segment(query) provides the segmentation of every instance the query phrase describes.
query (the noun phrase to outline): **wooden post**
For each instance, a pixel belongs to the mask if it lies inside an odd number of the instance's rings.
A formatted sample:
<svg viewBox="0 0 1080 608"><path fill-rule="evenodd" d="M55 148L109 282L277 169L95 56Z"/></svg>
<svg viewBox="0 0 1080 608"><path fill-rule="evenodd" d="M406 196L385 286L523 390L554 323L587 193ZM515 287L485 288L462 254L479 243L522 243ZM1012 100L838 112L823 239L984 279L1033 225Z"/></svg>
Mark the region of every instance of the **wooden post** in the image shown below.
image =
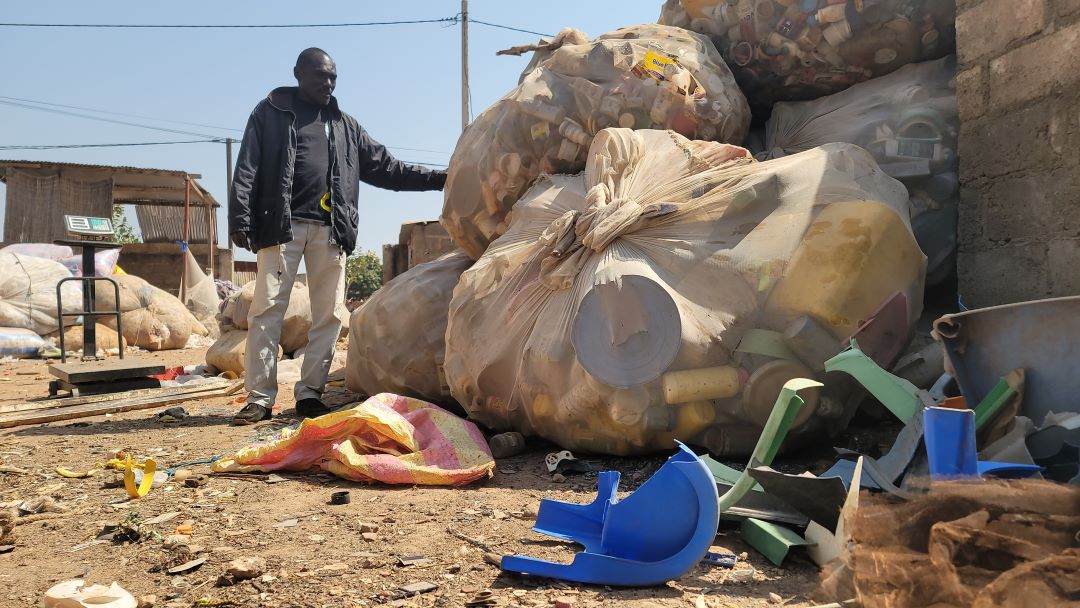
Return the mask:
<svg viewBox="0 0 1080 608"><path fill-rule="evenodd" d="M189 244L190 222L190 208L191 178L185 174L185 199L183 220L184 220L182 240L182 254L185 259L181 262L182 270L180 290L180 300L186 304L187 275L186 254Z"/></svg>

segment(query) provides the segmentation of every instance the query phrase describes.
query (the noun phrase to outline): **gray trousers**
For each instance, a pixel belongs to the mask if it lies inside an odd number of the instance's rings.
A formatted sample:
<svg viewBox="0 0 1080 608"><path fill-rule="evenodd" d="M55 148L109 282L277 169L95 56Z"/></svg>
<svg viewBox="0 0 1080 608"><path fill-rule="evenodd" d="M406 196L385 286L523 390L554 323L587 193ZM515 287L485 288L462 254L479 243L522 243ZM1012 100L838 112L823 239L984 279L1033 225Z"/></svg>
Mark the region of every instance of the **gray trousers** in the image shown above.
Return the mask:
<svg viewBox="0 0 1080 608"><path fill-rule="evenodd" d="M301 259L305 261L311 308L312 324L301 370L301 378L294 388L295 400L322 397L343 319L339 317L340 304L344 299L346 254L339 247L330 243L330 226L303 222L293 222L294 240L281 245L264 248L257 252L257 269L256 286L249 316L249 329L245 359L245 388L248 392L248 402L271 408L277 396L277 355L282 326Z"/></svg>

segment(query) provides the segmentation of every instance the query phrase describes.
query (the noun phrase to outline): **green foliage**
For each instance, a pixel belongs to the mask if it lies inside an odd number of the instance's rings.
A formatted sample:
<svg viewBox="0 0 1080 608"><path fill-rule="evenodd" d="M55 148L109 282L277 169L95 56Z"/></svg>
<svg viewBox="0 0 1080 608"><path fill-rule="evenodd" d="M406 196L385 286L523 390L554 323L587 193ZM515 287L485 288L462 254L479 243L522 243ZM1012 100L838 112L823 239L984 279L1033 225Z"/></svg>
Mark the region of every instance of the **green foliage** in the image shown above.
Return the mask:
<svg viewBox="0 0 1080 608"><path fill-rule="evenodd" d="M117 243L125 244L142 243L141 239L136 233L126 217L123 213L123 207L119 205L114 205L112 213L112 221L115 232L115 239Z"/></svg>
<svg viewBox="0 0 1080 608"><path fill-rule="evenodd" d="M347 298L351 300L362 300L371 296L382 285L382 265L381 260L372 250L348 257L346 264L346 286Z"/></svg>

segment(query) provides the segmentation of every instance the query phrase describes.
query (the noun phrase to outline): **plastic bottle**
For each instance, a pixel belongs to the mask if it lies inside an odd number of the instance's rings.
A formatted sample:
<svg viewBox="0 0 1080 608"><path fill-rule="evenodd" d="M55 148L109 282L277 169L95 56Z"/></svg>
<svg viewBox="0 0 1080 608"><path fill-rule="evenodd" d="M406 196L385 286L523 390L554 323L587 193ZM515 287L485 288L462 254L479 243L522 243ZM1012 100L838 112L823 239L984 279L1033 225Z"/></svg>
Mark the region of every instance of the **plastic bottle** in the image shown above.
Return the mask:
<svg viewBox="0 0 1080 608"><path fill-rule="evenodd" d="M504 432L491 437L489 441L489 447L493 456L498 459L512 457L524 451L525 447L525 438L520 432Z"/></svg>

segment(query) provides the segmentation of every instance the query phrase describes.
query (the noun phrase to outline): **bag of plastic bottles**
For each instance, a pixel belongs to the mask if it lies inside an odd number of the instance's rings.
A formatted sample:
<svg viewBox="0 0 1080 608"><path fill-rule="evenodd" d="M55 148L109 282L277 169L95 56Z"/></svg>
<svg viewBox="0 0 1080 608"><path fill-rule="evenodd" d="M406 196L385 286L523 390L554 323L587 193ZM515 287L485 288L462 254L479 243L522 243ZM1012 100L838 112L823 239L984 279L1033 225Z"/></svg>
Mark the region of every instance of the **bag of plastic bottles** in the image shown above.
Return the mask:
<svg viewBox="0 0 1080 608"><path fill-rule="evenodd" d="M956 152L959 127L955 87L956 57L951 55L938 60L905 66L886 76L858 84L844 91L812 101L777 103L766 126L766 152L757 158L776 158L832 142L854 143L869 151L883 171L904 183L910 194L909 205L915 237L928 258L927 285L937 284L948 278L955 267L958 197L958 161Z"/></svg>
<svg viewBox="0 0 1080 608"><path fill-rule="evenodd" d="M451 393L472 418L492 428L542 436L568 449L627 455L672 447L674 438L704 446L717 455L745 455L752 449L784 382L795 377L821 377L824 361L841 350L843 342L874 318L882 340L905 343L921 312L925 260L910 231L905 187L881 171L867 151L849 144L831 144L768 162L755 162L745 149L713 142L691 141L672 131L607 129L594 136L583 175L543 175L517 204L510 227L461 278L450 303L445 370ZM806 402L794 422L793 440L816 437L846 423L846 405L826 389L804 393ZM875 316L885 302L902 303L893 326Z"/></svg>
<svg viewBox="0 0 1080 608"><path fill-rule="evenodd" d="M473 262L464 252L457 251L430 262L417 265L395 278L375 292L370 299L352 313L345 382L351 392L370 395L386 392L404 395L443 405L453 405L443 370L447 317L451 296L460 276Z"/></svg>
<svg viewBox="0 0 1080 608"><path fill-rule="evenodd" d="M641 25L618 30L586 43L584 33L566 29L552 42L510 49L517 53L535 49L538 53L519 85L476 118L462 133L450 162L441 220L456 244L475 260L493 239L506 231L512 206L540 173L578 173L585 165L585 153L595 133L606 127L671 129L691 138L740 144L749 126L749 108L724 61L705 37L682 29L656 25Z"/></svg>
<svg viewBox="0 0 1080 608"><path fill-rule="evenodd" d="M69 270L59 261L20 253L0 252L0 326L5 327L30 329L41 337L57 330L62 323L69 324L74 323L75 317L58 318L57 301L57 284L62 279L71 277ZM61 286L64 313L74 313L83 310L81 283L69 280Z"/></svg>
<svg viewBox="0 0 1080 608"><path fill-rule="evenodd" d="M658 22L685 28L709 35L730 67L753 108L767 107L778 101L812 99L840 91L856 83L889 73L906 64L938 58L955 49L955 1L947 0L666 0Z"/></svg>

